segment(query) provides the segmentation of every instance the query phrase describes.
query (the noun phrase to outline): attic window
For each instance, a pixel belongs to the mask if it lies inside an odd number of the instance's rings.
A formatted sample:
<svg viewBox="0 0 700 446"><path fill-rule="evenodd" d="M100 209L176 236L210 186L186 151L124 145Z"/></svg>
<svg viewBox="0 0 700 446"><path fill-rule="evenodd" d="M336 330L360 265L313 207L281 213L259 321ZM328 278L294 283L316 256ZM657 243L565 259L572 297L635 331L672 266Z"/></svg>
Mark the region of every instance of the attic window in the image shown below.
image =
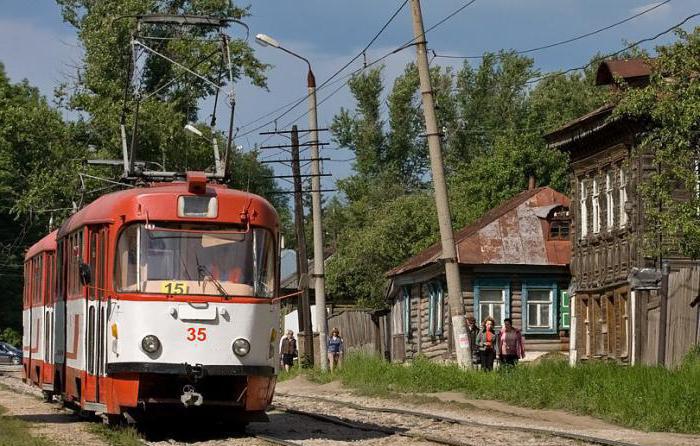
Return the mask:
<svg viewBox="0 0 700 446"><path fill-rule="evenodd" d="M569 240L570 234L570 213L568 208L561 206L554 209L550 214L548 219L550 224L549 237L550 240Z"/></svg>

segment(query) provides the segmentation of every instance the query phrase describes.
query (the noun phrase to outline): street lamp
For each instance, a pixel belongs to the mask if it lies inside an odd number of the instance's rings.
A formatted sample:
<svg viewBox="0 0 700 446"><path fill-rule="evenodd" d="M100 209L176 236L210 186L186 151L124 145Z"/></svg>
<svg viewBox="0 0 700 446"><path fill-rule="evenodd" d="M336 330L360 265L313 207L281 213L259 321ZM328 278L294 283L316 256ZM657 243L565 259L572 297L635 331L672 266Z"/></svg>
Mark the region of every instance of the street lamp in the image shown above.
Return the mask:
<svg viewBox="0 0 700 446"><path fill-rule="evenodd" d="M320 363L322 371L328 370L327 341L327 318L325 300L325 283L323 249L323 235L321 217L321 194L318 137L316 86L315 77L308 59L284 47L275 39L265 34L256 34L256 40L260 45L273 47L304 61L308 68L307 79L309 127L311 138L311 166L312 175L311 179L312 185L312 208L314 257L315 297L319 335Z"/></svg>

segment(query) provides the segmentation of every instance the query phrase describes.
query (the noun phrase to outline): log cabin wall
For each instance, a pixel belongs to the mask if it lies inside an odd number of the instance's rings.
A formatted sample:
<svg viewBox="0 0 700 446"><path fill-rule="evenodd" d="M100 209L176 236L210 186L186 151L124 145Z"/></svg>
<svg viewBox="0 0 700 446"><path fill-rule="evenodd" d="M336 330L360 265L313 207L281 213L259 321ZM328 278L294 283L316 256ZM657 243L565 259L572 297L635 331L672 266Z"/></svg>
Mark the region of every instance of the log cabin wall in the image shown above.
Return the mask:
<svg viewBox="0 0 700 446"><path fill-rule="evenodd" d="M426 284L441 281L442 277L436 277L427 282L406 285L410 291L410 310L407 314L404 307L394 302L391 319L394 326L405 323L396 313L400 312L402 316L410 314L410 330L409 334L399 329L393 327L392 344L392 360L399 362L415 359L419 355L438 361L455 359L448 295L444 295L442 313L442 329L439 335L432 334L430 328L430 311L429 294ZM471 268L465 266L461 268L462 292L462 301L467 315L473 315L479 311L475 307L475 283L506 283L509 290L509 297L505 304L505 314L513 319L513 325L521 330L524 324L523 317L523 284L553 283L558 294L567 289L569 285L568 272L564 270L545 273L541 271L528 273L503 271L489 274L474 274ZM558 297L551 307L553 321L555 328L552 333L528 333L523 329L527 352L540 352L568 351L568 330L561 329ZM519 266L521 270L527 270L528 266Z"/></svg>

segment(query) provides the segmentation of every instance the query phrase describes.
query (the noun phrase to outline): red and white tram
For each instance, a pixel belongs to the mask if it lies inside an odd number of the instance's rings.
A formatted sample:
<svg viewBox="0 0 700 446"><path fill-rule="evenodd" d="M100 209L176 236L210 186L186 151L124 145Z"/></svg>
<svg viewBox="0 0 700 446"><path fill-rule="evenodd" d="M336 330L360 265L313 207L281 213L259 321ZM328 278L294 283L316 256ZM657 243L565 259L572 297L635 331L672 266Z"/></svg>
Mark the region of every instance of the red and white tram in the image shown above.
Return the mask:
<svg viewBox="0 0 700 446"><path fill-rule="evenodd" d="M84 410L111 416L126 414L134 417L167 409L217 416L233 415L240 422L266 418L264 412L272 400L278 366L279 304L277 300L279 219L270 203L255 195L208 183L203 173L188 172L186 182L159 183L104 195L69 218L60 228L30 248L25 261L24 338L26 380Z"/></svg>

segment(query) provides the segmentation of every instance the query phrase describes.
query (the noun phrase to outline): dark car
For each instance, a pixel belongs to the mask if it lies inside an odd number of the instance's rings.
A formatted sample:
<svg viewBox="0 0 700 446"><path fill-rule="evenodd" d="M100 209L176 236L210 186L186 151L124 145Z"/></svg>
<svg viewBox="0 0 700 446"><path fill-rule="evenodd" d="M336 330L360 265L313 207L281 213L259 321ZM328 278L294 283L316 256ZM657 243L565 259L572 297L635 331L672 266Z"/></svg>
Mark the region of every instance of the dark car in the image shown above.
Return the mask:
<svg viewBox="0 0 700 446"><path fill-rule="evenodd" d="M0 364L4 363L17 365L21 364L22 360L22 353L20 350L9 344L4 342L0 342Z"/></svg>

